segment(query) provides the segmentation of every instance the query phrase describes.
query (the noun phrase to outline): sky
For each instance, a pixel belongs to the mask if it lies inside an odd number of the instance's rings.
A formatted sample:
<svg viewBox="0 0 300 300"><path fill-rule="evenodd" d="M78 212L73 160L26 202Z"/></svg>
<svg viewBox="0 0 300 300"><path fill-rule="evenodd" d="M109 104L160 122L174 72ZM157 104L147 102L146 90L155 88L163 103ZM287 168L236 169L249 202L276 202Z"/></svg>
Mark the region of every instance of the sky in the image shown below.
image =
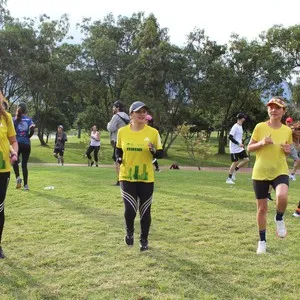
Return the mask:
<svg viewBox="0 0 300 300"><path fill-rule="evenodd" d="M186 41L186 36L196 28L204 29L207 36L212 40L216 41L220 44L227 43L230 39L231 33L236 33L250 40L257 38L261 32L266 30L276 24L280 24L286 27L294 25L300 24L300 19L299 15L300 7L300 0L211 0L101 0L86 0L82 1L74 0L7 0L7 7L13 17L17 18L28 17L37 17L45 13L53 19L59 19L62 14L68 14L70 19L71 27L70 34L80 41L80 35L75 28L75 24L81 21L83 17L90 17L94 20L102 20L107 14L112 13L116 18L120 15L130 17L134 13L142 11L147 17L151 12L156 17L161 28L168 28L171 43L175 44L183 47Z"/></svg>

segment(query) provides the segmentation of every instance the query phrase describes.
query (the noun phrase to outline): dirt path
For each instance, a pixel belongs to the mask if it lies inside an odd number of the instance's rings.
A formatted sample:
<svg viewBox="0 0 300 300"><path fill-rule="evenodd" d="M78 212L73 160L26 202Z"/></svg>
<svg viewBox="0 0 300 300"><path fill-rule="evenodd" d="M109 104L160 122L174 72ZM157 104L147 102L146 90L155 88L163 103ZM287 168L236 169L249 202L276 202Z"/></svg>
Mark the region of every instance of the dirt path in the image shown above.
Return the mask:
<svg viewBox="0 0 300 300"><path fill-rule="evenodd" d="M211 171L228 172L229 168L230 167L201 167L201 170L199 171ZM30 163L27 165L50 166L59 166L55 163ZM180 169L183 170L190 170L197 171L198 169L197 167L191 166L180 166ZM113 168L116 167L112 164L99 164L99 168ZM87 167L87 164L70 164L66 163L65 166L80 167ZM248 173L252 172L252 168L241 168L239 171L239 172ZM163 170L167 170L170 168L167 166L161 166L159 167ZM178 170L173 170L176 171Z"/></svg>

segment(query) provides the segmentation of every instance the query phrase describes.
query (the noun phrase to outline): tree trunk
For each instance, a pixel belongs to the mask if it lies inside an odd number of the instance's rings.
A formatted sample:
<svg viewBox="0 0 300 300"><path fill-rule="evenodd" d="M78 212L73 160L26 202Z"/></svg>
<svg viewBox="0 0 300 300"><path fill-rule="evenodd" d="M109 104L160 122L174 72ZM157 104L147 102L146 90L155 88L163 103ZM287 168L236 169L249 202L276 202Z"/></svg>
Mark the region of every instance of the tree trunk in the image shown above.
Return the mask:
<svg viewBox="0 0 300 300"><path fill-rule="evenodd" d="M218 154L225 154L226 138L225 131L226 130L222 129L221 128L219 137L218 150Z"/></svg>
<svg viewBox="0 0 300 300"><path fill-rule="evenodd" d="M39 126L38 131L38 137L41 144L41 146L46 146L46 143L43 139L43 133L40 128Z"/></svg>

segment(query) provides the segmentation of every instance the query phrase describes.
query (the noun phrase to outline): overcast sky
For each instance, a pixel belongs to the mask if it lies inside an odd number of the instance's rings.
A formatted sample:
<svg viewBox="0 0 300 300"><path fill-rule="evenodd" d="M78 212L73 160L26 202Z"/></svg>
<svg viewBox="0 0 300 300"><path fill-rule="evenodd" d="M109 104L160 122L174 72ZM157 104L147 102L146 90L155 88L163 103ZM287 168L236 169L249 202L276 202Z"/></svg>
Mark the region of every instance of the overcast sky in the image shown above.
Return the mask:
<svg viewBox="0 0 300 300"><path fill-rule="evenodd" d="M195 0L101 0L83 0L85 1L71 0L7 0L7 7L14 18L31 17L37 17L42 14L47 14L53 19L58 19L64 13L68 14L72 28L71 35L75 34L75 24L81 21L83 17L91 17L93 21L101 19L109 13L112 13L116 17L120 15L129 17L134 13L141 11L145 12L146 17L152 12L157 19L160 26L168 28L171 42L179 46L183 46L186 41L186 36L195 28L204 29L206 34L212 39L220 43L227 43L232 32L237 33L241 36L250 40L256 38L261 32L270 28L275 24L281 24L285 26L300 24L300 0Z"/></svg>

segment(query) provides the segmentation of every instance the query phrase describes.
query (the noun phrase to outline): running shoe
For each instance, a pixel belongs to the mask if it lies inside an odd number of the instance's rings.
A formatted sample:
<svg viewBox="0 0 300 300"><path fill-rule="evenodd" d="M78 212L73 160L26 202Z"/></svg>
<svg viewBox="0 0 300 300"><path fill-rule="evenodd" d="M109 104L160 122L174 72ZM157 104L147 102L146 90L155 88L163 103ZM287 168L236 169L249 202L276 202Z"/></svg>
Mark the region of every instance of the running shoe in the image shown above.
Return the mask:
<svg viewBox="0 0 300 300"><path fill-rule="evenodd" d="M134 236L131 234L127 234L125 237L125 242L127 245L128 246L133 246L134 242Z"/></svg>
<svg viewBox="0 0 300 300"><path fill-rule="evenodd" d="M299 218L300 218L300 212L296 211L293 213L293 215L294 217Z"/></svg>
<svg viewBox="0 0 300 300"><path fill-rule="evenodd" d="M289 178L291 181L296 181L296 177L295 174L291 174L290 173Z"/></svg>
<svg viewBox="0 0 300 300"><path fill-rule="evenodd" d="M259 241L258 243L258 247L256 253L259 254L265 254L266 252L266 241Z"/></svg>
<svg viewBox="0 0 300 300"><path fill-rule="evenodd" d="M23 189L25 190L29 190L28 184L24 185Z"/></svg>
<svg viewBox="0 0 300 300"><path fill-rule="evenodd" d="M22 180L19 176L16 180L16 189L20 189L22 184Z"/></svg>
<svg viewBox="0 0 300 300"><path fill-rule="evenodd" d="M148 240L141 239L140 242L140 251L145 251L149 249L148 246Z"/></svg>
<svg viewBox="0 0 300 300"><path fill-rule="evenodd" d="M274 219L276 226L276 235L280 238L285 238L287 234L287 230L285 226L284 220L277 221L275 215Z"/></svg>
<svg viewBox="0 0 300 300"><path fill-rule="evenodd" d="M227 178L226 182L227 184L231 184L231 185L235 184L235 183L232 178Z"/></svg>

